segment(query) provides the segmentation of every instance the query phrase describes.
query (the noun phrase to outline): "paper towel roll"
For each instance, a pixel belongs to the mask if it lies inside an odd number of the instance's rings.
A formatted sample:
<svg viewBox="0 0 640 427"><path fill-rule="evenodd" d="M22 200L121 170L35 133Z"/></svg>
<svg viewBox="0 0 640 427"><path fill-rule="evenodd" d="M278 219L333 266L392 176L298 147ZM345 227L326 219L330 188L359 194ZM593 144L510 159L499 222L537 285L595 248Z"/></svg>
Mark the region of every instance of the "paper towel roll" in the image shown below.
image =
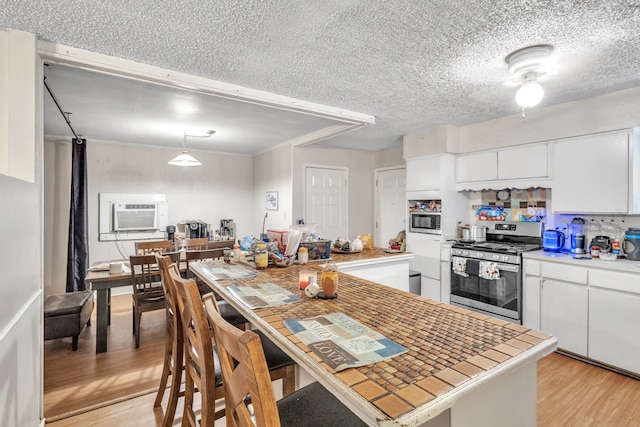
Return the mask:
<svg viewBox="0 0 640 427"><path fill-rule="evenodd" d="M120 262L111 262L109 265L109 270L110 274L115 274L122 273L123 269L123 264Z"/></svg>

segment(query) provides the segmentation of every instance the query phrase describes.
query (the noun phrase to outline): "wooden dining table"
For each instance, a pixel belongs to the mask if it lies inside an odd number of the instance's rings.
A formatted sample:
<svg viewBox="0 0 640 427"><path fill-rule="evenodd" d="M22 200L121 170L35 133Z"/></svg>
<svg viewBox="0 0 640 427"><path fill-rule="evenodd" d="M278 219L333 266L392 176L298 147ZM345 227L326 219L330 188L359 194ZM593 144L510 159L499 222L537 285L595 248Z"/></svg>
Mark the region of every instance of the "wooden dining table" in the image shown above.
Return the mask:
<svg viewBox="0 0 640 427"><path fill-rule="evenodd" d="M298 283L300 270L321 271L319 266L310 265L281 268L272 267L245 278L213 280L208 269L225 267L220 261L211 261L190 264L190 270L245 316L249 321L292 357L298 365L324 386L369 425L396 426L536 426L536 361L556 350L557 338L522 326L442 303L343 273L339 273L338 297L330 300L306 298ZM343 313L407 349L406 353L375 363L336 372L284 325L286 319L305 319L332 313ZM273 307L251 309L230 291L229 286L251 286L269 282L300 296L300 301Z"/></svg>

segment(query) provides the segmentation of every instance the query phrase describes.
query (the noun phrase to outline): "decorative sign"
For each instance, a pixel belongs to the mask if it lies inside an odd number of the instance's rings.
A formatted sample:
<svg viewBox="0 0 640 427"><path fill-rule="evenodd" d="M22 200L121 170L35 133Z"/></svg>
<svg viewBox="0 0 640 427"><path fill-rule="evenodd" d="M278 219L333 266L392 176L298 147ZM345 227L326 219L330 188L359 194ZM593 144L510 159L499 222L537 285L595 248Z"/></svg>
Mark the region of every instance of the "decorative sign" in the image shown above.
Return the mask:
<svg viewBox="0 0 640 427"><path fill-rule="evenodd" d="M267 192L266 193L266 210L278 211L278 191L269 191Z"/></svg>
<svg viewBox="0 0 640 427"><path fill-rule="evenodd" d="M379 333L374 331L343 313L331 313L326 315L305 319L285 319L284 325L292 332L318 356L334 370L339 371L349 368L375 363L405 353L408 349L398 344Z"/></svg>

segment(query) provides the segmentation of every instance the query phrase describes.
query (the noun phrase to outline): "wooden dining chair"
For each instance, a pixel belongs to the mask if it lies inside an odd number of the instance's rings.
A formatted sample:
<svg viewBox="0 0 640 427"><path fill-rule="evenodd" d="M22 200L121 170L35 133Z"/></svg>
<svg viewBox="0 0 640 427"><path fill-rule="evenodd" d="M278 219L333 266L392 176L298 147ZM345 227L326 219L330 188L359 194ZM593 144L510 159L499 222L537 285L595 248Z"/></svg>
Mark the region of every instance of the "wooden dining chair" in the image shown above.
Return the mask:
<svg viewBox="0 0 640 427"><path fill-rule="evenodd" d="M133 308L133 332L135 339L136 348L139 348L140 342L140 325L142 313L166 308L165 307L165 297L159 277L158 267L155 255L135 255L130 257L130 262L131 276L133 292L132 296Z"/></svg>
<svg viewBox="0 0 640 427"><path fill-rule="evenodd" d="M165 353L163 363L163 369L157 394L154 403L154 407L160 407L170 376L171 380L167 408L164 414L162 426L167 427L172 425L174 419L179 397L184 396L184 392L181 392L182 372L184 368L184 346L182 324L177 305L177 298L175 294L175 287L171 281L176 277L180 277L176 262L178 257L172 258L166 255L156 255L157 262L159 267L162 285L165 295L166 322Z"/></svg>
<svg viewBox="0 0 640 427"><path fill-rule="evenodd" d="M367 426L364 422L354 414L332 394L316 382L276 401L268 370L260 336L253 331L242 331L232 326L221 317L215 308L213 299L205 299L205 311L214 331L225 388L225 407L227 426L240 427L316 426Z"/></svg>
<svg viewBox="0 0 640 427"><path fill-rule="evenodd" d="M226 249L221 248L217 249L193 250L186 252L186 274L188 278L193 278L197 283L201 296L208 294L213 292L211 288L189 270L189 263L222 258L225 250ZM221 299L216 295L219 310L224 318L230 323L242 329L246 327L248 320L243 316L232 306L227 302Z"/></svg>
<svg viewBox="0 0 640 427"><path fill-rule="evenodd" d="M200 426L212 426L215 419L224 414L224 410L215 412L215 401L224 396L223 383L213 333L206 316L204 306L196 284L192 279L176 278L173 282L177 290L178 310L181 316L185 349L184 354L185 378L185 396L183 422L193 427L197 426L196 415L193 406L195 387L201 394L201 412ZM282 378L283 395L290 395L295 389L295 362L268 339L264 337L263 342L267 375L274 381ZM215 307L215 299L211 293L204 298Z"/></svg>
<svg viewBox="0 0 640 427"><path fill-rule="evenodd" d="M157 253L164 253L172 251L173 245L170 240L162 240L158 241L139 241L134 243L136 255L149 255Z"/></svg>
<svg viewBox="0 0 640 427"><path fill-rule="evenodd" d="M183 240L183 247L185 247L187 251L192 250L198 250L207 249L208 243L209 243L209 239L205 237L206 238L192 238Z"/></svg>

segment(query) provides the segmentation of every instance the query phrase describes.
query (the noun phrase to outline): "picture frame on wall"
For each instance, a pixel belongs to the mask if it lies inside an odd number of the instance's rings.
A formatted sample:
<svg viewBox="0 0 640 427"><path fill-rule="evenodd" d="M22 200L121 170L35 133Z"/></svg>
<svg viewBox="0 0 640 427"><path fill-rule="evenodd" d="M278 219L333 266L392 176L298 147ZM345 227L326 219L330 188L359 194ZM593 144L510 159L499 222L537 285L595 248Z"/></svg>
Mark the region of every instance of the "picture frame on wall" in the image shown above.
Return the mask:
<svg viewBox="0 0 640 427"><path fill-rule="evenodd" d="M278 191L267 191L266 194L266 210L277 211L278 209Z"/></svg>

